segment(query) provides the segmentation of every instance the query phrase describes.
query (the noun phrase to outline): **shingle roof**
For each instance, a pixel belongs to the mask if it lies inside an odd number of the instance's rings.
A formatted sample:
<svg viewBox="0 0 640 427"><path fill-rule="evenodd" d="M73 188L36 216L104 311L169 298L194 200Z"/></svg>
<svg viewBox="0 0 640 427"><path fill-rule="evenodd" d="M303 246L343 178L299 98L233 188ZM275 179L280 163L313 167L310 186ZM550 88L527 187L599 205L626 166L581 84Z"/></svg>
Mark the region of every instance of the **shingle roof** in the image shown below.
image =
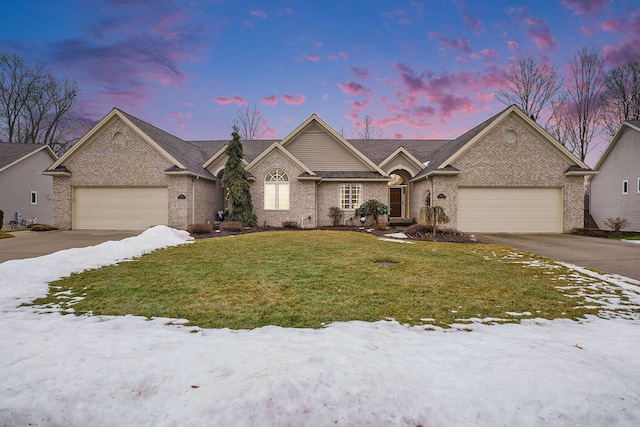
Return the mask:
<svg viewBox="0 0 640 427"><path fill-rule="evenodd" d="M392 154L401 147L403 147L421 162L425 162L430 161L434 153L438 151L443 146L451 142L450 140L420 140L380 139L368 140L356 139L347 141L375 163L379 165Z"/></svg>
<svg viewBox="0 0 640 427"><path fill-rule="evenodd" d="M39 150L46 149L46 145L38 144L6 143L0 143L0 170L17 161Z"/></svg>
<svg viewBox="0 0 640 427"><path fill-rule="evenodd" d="M148 123L141 120L121 110L117 110L148 136L174 158L186 167L186 171L213 178L212 174L202 166L208 158L205 150L198 146L185 141Z"/></svg>
<svg viewBox="0 0 640 427"><path fill-rule="evenodd" d="M338 179L388 179L388 178L375 171L314 171L317 177L331 179L331 178ZM313 176L305 172L300 175L300 177L309 177Z"/></svg>

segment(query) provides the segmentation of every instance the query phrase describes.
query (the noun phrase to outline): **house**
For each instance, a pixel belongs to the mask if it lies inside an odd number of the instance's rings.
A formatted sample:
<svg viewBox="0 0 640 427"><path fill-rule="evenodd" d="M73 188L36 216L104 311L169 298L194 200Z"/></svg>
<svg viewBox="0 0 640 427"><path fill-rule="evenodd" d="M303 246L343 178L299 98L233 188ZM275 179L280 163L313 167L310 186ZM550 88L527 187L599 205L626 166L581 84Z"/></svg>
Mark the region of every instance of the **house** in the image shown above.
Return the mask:
<svg viewBox="0 0 640 427"><path fill-rule="evenodd" d="M599 228L607 228L605 222L608 217L615 218L625 218L629 222L624 231L640 231L640 121L626 121L622 125L593 168L598 171L597 175L591 176L589 180L590 188L590 212Z"/></svg>
<svg viewBox="0 0 640 427"><path fill-rule="evenodd" d="M470 232L567 232L583 224L583 177L593 172L518 108L512 105L454 140L347 140L314 113L281 140L243 141L244 154L243 163L249 176L253 205L260 226L280 226L285 221L294 221L308 228L331 225L330 207L339 207L352 219L359 204L372 198L390 206L389 222L414 222L424 204L441 205L452 221L447 226ZM225 197L220 182L226 160L225 148L228 141L185 141L115 108L45 172L54 178L54 224L60 229L141 229L158 223L184 229L189 224L214 220L215 212L225 207Z"/></svg>
<svg viewBox="0 0 640 427"><path fill-rule="evenodd" d="M4 216L2 228L9 228L9 223L20 215L24 222L36 220L40 223L51 224L53 220L52 211L53 181L50 176L45 176L41 173L50 166L57 158L53 151L47 145L34 144L0 143L0 210L4 210Z"/></svg>

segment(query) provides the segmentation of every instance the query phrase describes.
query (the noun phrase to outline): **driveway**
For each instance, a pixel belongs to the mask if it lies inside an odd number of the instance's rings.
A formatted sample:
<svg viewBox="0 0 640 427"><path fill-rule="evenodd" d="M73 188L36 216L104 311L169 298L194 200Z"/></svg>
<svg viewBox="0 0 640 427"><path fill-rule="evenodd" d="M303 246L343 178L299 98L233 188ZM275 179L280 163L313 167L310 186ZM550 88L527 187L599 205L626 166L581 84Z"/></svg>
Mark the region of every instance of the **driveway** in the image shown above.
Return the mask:
<svg viewBox="0 0 640 427"><path fill-rule="evenodd" d="M92 246L111 240L118 240L140 234L140 231L101 231L97 230L85 231L65 231L35 232L23 230L11 233L16 237L10 238L0 239L0 263L8 260L30 258L45 255L65 249Z"/></svg>
<svg viewBox="0 0 640 427"><path fill-rule="evenodd" d="M590 237L568 234L479 234L477 237L480 242L500 244L538 254L545 257L604 272L617 274L640 281L640 244L611 239Z"/></svg>

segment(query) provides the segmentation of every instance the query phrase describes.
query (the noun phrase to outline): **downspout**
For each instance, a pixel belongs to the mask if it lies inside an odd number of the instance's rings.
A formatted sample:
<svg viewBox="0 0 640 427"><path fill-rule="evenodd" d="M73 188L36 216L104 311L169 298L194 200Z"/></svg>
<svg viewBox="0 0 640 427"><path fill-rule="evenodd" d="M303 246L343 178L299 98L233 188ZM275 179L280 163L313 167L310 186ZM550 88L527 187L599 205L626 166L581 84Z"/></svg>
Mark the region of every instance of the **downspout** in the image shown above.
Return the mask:
<svg viewBox="0 0 640 427"><path fill-rule="evenodd" d="M196 176L193 180L192 178L192 224L196 223L195 222L195 181L200 178Z"/></svg>
<svg viewBox="0 0 640 427"><path fill-rule="evenodd" d="M315 228L318 228L319 224L318 223L318 202L317 193L318 193L317 189L320 182L321 181L316 181L315 184L314 189L315 195L314 193L315 207Z"/></svg>

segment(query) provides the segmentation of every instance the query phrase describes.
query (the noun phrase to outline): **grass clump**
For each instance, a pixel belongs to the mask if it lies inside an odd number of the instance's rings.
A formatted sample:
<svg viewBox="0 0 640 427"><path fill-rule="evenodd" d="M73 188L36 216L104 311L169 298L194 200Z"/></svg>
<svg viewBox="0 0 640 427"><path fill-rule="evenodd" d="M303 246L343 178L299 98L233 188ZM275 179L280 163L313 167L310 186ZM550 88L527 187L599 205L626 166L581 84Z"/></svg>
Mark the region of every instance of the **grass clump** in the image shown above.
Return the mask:
<svg viewBox="0 0 640 427"><path fill-rule="evenodd" d="M375 321L392 318L402 323L447 326L461 319L492 318L514 321L528 317L577 318L589 313L597 313L597 309L586 307L583 297L558 290L553 279L568 274L565 267L527 267L520 258L513 262L508 248L494 245L417 242L411 245L379 240L369 234L318 230L303 232L268 232L239 235L233 237L199 240L192 244L163 249L141 257L137 260L73 275L52 283L50 295L33 303L72 308L76 314L91 313L98 315L133 315L189 319L189 325L210 328L248 329L269 325L288 327L317 328L333 322L354 320ZM63 291L66 299L74 296L72 306L55 296ZM529 314L507 315L508 312Z"/></svg>

